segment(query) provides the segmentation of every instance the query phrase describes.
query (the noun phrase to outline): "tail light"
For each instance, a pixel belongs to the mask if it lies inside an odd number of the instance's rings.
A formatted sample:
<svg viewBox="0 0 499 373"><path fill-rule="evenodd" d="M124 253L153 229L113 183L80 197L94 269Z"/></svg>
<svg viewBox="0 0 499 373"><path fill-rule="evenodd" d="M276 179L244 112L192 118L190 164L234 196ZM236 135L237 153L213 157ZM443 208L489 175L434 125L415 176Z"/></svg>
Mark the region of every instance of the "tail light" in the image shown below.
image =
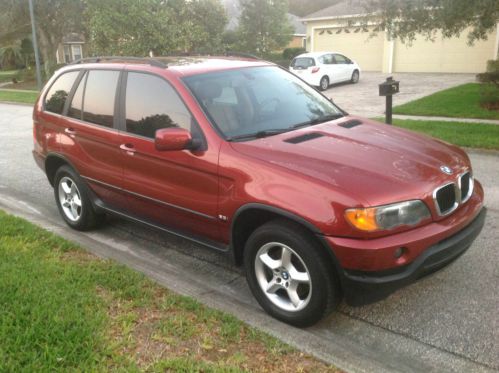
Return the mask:
<svg viewBox="0 0 499 373"><path fill-rule="evenodd" d="M319 71L320 69L320 67L314 67L311 71L311 73L315 73Z"/></svg>

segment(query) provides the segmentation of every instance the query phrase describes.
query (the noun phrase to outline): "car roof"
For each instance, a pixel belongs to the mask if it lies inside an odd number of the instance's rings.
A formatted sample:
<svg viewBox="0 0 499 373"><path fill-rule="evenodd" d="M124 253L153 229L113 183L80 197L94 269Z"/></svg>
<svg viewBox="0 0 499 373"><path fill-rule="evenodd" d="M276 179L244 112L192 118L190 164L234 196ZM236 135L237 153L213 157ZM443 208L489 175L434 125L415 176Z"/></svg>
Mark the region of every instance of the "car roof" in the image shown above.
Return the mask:
<svg viewBox="0 0 499 373"><path fill-rule="evenodd" d="M342 53L334 51L323 51L321 52L310 52L298 55L294 58L300 58L305 57L314 58L319 57L325 54L340 54L344 55Z"/></svg>
<svg viewBox="0 0 499 373"><path fill-rule="evenodd" d="M167 69L169 72L179 76L188 76L211 72L240 68L262 66L275 66L273 63L255 58L212 56L178 56L174 57L161 57L137 59L131 59L114 57L111 59L102 58L102 61L91 61L87 63L84 59L79 63L71 64L67 67L109 69L123 68L130 66L137 66L138 69L145 71L150 71L158 69L163 70Z"/></svg>

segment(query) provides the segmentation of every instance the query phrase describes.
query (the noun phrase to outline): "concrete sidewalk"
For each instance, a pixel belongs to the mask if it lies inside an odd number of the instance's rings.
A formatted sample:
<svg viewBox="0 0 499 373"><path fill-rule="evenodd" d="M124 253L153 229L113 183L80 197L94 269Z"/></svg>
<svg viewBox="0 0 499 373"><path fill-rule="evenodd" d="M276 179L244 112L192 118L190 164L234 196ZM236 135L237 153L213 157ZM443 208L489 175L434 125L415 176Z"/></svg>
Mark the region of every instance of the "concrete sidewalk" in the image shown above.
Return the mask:
<svg viewBox="0 0 499 373"><path fill-rule="evenodd" d="M409 115L393 114L393 118L396 119L408 120L431 121L456 122L463 123L479 123L484 124L499 125L499 120L486 119L466 118L441 117L435 116L421 116Z"/></svg>

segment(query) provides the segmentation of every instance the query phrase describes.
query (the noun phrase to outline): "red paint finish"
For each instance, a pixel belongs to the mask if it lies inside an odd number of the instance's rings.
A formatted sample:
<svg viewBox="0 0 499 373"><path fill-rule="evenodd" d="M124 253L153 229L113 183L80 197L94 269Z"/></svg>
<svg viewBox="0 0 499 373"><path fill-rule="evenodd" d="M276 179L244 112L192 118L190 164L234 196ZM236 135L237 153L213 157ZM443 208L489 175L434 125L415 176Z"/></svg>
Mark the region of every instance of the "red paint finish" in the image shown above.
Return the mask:
<svg viewBox="0 0 499 373"><path fill-rule="evenodd" d="M52 154L63 155L87 181L96 195L106 203L160 224L225 244L230 244L232 224L238 210L248 204L255 203L279 209L300 218L324 237L343 268L370 271L387 269L410 263L427 248L456 233L466 226L477 216L483 204L483 189L476 180L473 196L448 216L442 217L437 214L432 197L435 188L456 180L457 175L472 168L466 153L456 147L431 138L398 128L351 116L274 136L242 142L227 142L216 131L196 100L180 79L184 76L222 70L269 65L262 61L225 59L197 59L178 60L166 69L139 64L93 64L77 65L64 69L117 69L154 74L163 78L174 88L197 123L204 139L204 146L191 150L185 149L191 135L184 130L172 129L158 131L156 140L127 133L122 127L110 129L44 111L41 99L35 104L34 116L35 158L43 167L43 159ZM357 230L345 221L344 213L347 208L376 206L415 199L424 201L432 215L415 227L400 227L391 230L367 233ZM283 140L310 133L321 134L312 140L294 144ZM346 128L338 125L353 119L361 120L362 125ZM395 260L393 253L399 247L406 247L406 254ZM444 164L454 171L453 175L446 175L439 169ZM183 150L161 150L169 147Z"/></svg>

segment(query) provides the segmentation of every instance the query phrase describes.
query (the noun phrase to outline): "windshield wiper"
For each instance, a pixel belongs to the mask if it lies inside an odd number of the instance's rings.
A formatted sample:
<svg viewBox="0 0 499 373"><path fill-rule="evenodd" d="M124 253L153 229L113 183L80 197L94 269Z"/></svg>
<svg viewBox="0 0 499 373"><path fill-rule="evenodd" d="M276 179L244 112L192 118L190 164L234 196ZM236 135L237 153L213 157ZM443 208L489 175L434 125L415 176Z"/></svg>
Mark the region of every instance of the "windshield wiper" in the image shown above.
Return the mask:
<svg viewBox="0 0 499 373"><path fill-rule="evenodd" d="M293 129L309 126L322 123L333 120L338 119L344 116L344 115L340 113L335 113L337 114L322 115L324 116L317 117L308 121L296 124L297 125L292 126Z"/></svg>
<svg viewBox="0 0 499 373"><path fill-rule="evenodd" d="M280 129L274 129L262 130L254 133L238 135L227 138L227 141L231 141L244 139L257 138L262 138L279 134L292 130L294 128L284 128Z"/></svg>

